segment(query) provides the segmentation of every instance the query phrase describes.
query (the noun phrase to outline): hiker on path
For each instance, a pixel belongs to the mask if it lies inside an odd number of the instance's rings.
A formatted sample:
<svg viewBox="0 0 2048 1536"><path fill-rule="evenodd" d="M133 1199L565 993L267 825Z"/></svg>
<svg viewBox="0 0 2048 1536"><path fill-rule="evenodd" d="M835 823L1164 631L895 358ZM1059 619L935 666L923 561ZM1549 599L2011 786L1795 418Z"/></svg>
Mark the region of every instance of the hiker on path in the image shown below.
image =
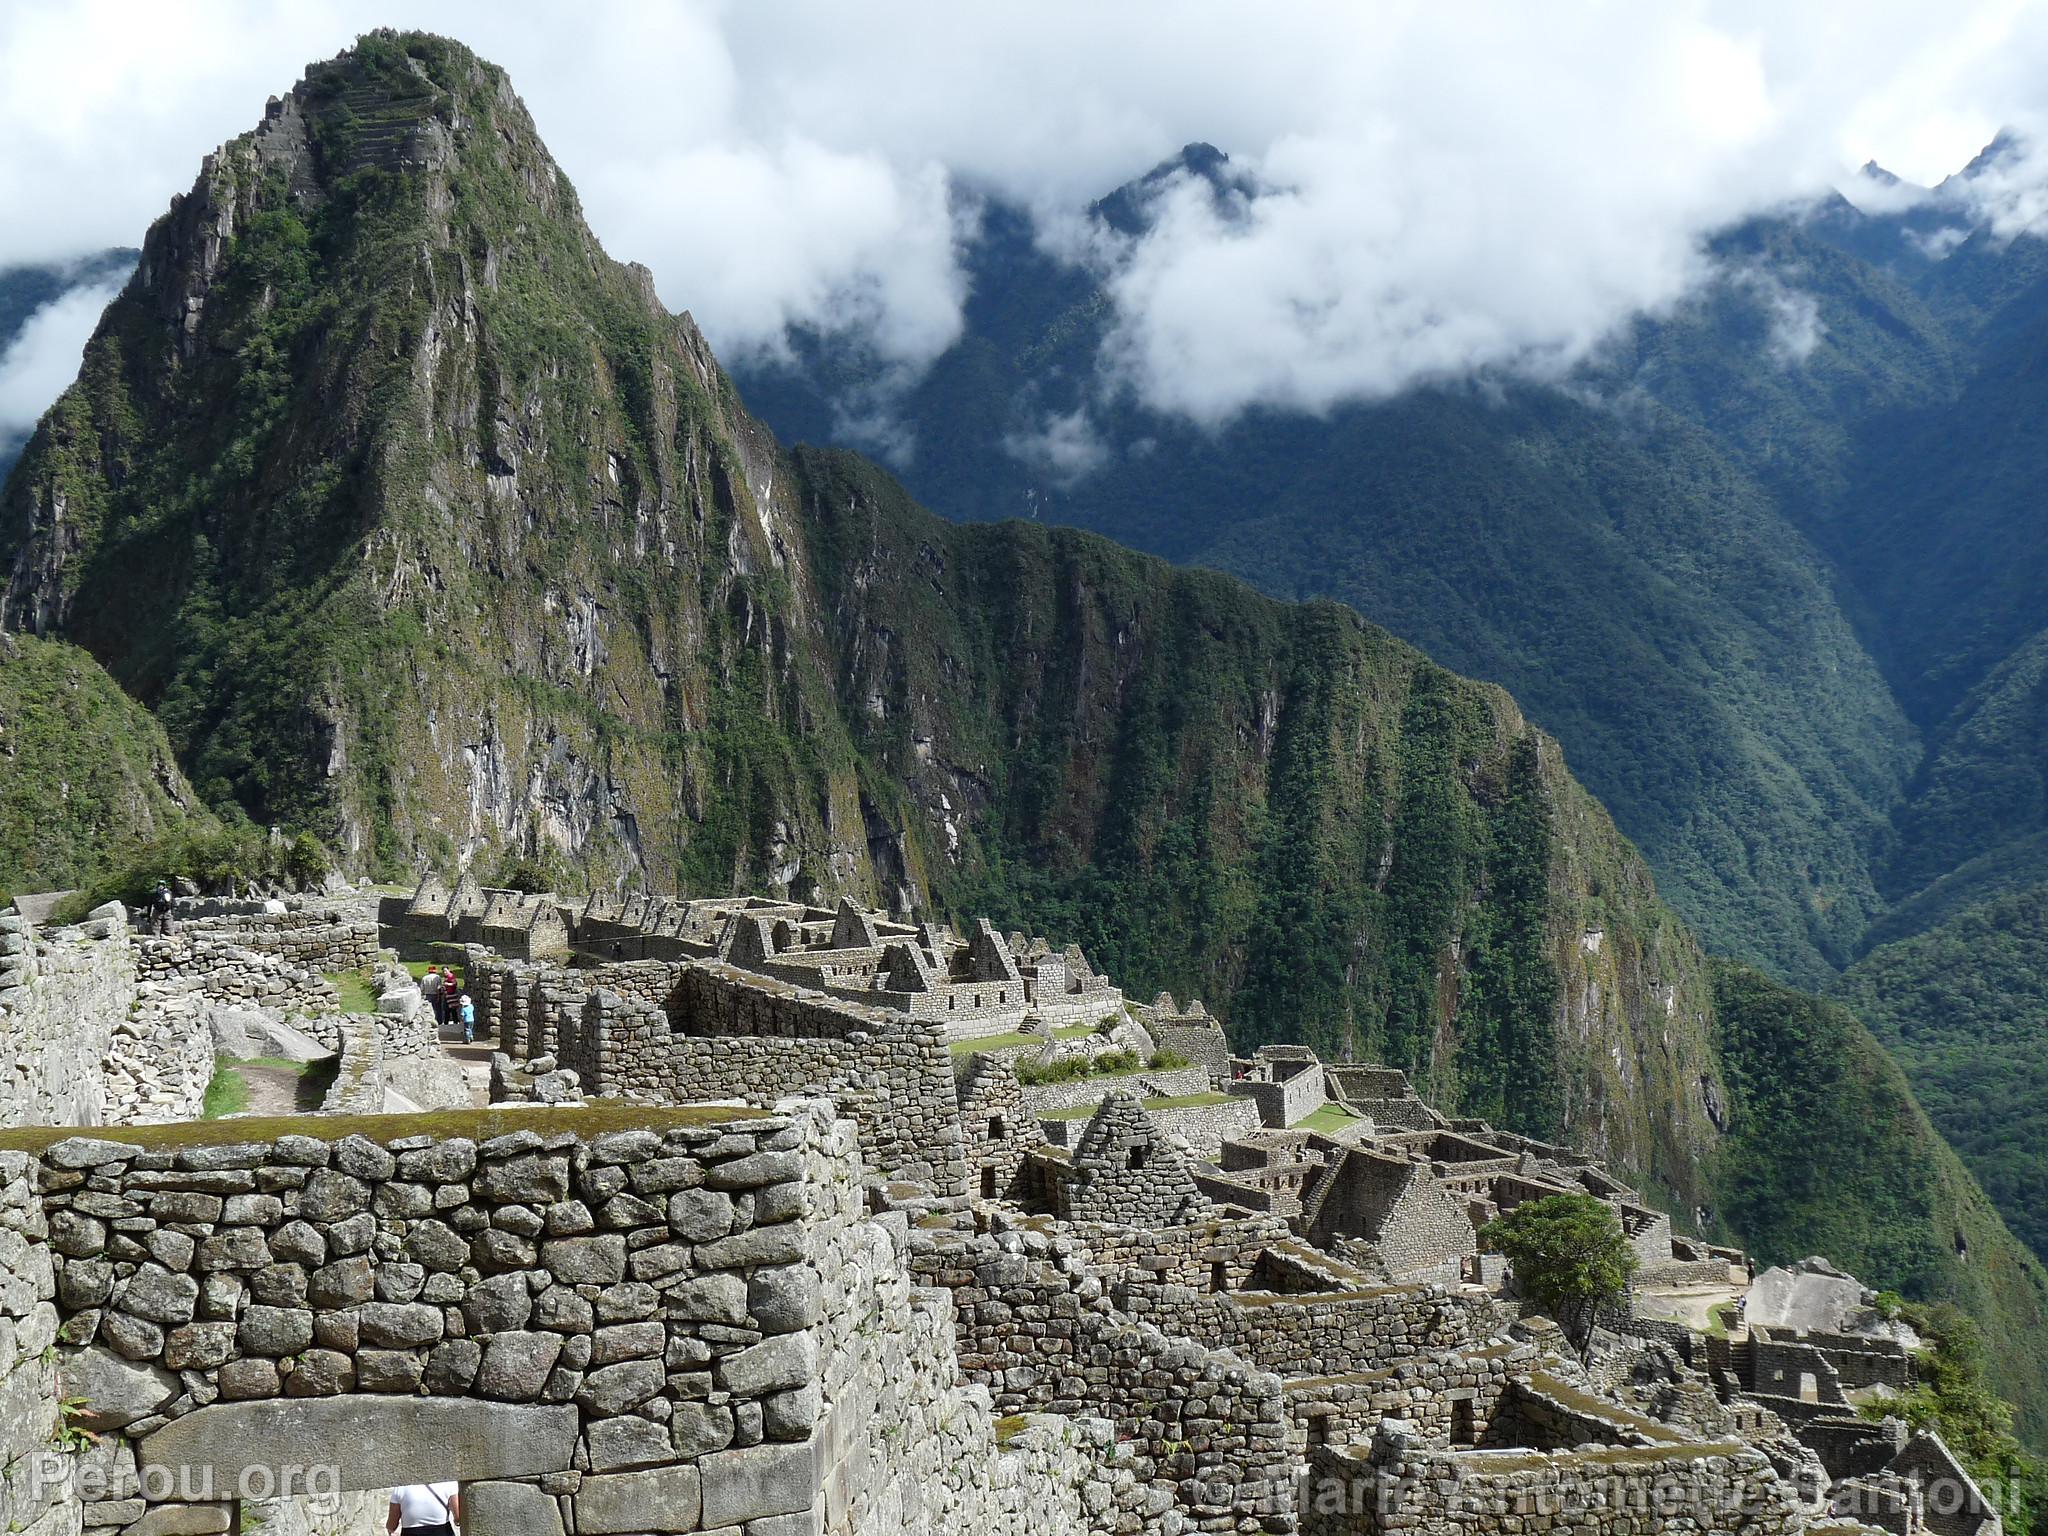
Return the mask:
<svg viewBox="0 0 2048 1536"><path fill-rule="evenodd" d="M158 935L168 935L171 931L173 903L171 890L167 882L159 880L151 897L149 909L151 932Z"/></svg>
<svg viewBox="0 0 2048 1536"><path fill-rule="evenodd" d="M438 969L430 967L421 978L420 988L435 1016L437 1027L446 1023L447 1013L443 981Z"/></svg>
<svg viewBox="0 0 2048 1536"><path fill-rule="evenodd" d="M463 1029L464 1043L474 1043L475 1015L473 1000L465 991L459 998L459 1016Z"/></svg>

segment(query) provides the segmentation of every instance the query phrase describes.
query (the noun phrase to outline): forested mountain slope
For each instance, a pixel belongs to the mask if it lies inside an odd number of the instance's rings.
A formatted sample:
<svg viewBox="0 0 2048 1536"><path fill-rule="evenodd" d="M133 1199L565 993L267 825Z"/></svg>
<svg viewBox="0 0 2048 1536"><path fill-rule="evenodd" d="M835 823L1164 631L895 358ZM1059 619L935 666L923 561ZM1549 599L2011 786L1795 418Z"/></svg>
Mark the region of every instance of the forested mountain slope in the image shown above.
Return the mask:
<svg viewBox="0 0 2048 1536"><path fill-rule="evenodd" d="M1502 683L1552 733L1710 945L1803 985L1869 999L1867 982L1841 977L1875 946L1925 933L1951 965L1972 966L1948 920L2002 895L2048 900L2048 449L2039 425L2048 394L2048 238L1997 223L1977 180L2016 152L2002 139L1964 173L1916 200L1888 181L1888 213L1865 213L1840 196L1721 232L1708 251L1715 277L1666 314L1640 319L1561 386L1500 378L1312 416L1255 408L1211 432L1143 406L1104 359L1116 313L1100 273L1048 253L1019 210L989 206L967 256L973 283L963 338L907 394L877 398L862 356L841 337L797 336L794 368L756 364L740 374L747 399L785 436L852 439L887 412L912 491L950 517L1032 516L1095 528L1173 559L1222 567L1282 597L1340 597L1459 671ZM1976 1038L1956 1022L1954 1048L1905 1055L1943 1124L1991 1176L2010 1215L2048 1208L2048 1159L2015 1116L2027 1075L2016 1070L1979 1110L1939 1063L1965 1061ZM1260 195L1216 150L1196 147L1097 206L1103 231L1142 231L1152 193L1168 182L1209 186L1222 200ZM1997 1007L2034 1052L2048 1045L2043 993L1987 954L1982 977L2006 979ZM1937 1040L1953 1027L1919 988L1920 1005L1889 1001L1890 1039Z"/></svg>
<svg viewBox="0 0 2048 1536"><path fill-rule="evenodd" d="M443 39L379 34L309 74L256 131L225 147L146 240L143 260L0 495L6 625L74 640L158 715L191 779L211 802L323 834L353 869L391 874L514 852L555 856L588 880L664 890L844 892L1077 937L1133 988L1201 992L1245 1042L1295 1038L1408 1066L1442 1103L1599 1149L1662 1201L1723 1234L1755 1219L1764 1256L1835 1209L1872 1211L1835 1257L1926 1294L1963 1298L1999 1336L2040 1341L2048 1281L1926 1127L1868 1034L1842 1014L1823 1038L1729 997L1633 850L1506 692L1458 676L1336 603L1281 604L1215 572L1182 570L1073 530L939 521L875 466L841 452L785 452L749 414L689 318L664 312L645 273L605 256L503 74ZM1810 1154L1781 1094L1807 1080L1877 1143L1823 1189L1797 1176ZM2004 1359L2006 1389L2048 1406L2048 1342ZM1701 629L1702 654L1767 643L1789 670L1811 665L1745 619L1732 637ZM1874 710L1855 729L1896 730Z"/></svg>
<svg viewBox="0 0 2048 1536"><path fill-rule="evenodd" d="M89 655L60 642L0 633L0 896L75 887L135 846L180 830L207 831L215 822L181 774L161 725L114 683Z"/></svg>

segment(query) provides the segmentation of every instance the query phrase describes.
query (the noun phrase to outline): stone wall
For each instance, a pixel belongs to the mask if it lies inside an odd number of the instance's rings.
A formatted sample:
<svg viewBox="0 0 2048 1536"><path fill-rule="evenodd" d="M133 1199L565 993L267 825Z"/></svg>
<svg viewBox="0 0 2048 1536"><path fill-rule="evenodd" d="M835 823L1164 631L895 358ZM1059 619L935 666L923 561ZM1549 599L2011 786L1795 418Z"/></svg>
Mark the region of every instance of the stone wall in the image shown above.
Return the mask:
<svg viewBox="0 0 2048 1536"><path fill-rule="evenodd" d="M1232 1093L1245 1095L1257 1104L1263 1126L1289 1129L1327 1101L1324 1066L1319 1062L1294 1072L1283 1081L1266 1081L1250 1078L1234 1079L1226 1085Z"/></svg>
<svg viewBox="0 0 2048 1536"><path fill-rule="evenodd" d="M1023 1084L1024 1101L1035 1112L1089 1105L1099 1101L1111 1090L1120 1089L1137 1094L1142 1098L1188 1096L1209 1091L1208 1069L1196 1064L1187 1067L1159 1070L1146 1069L1127 1073L1094 1076L1051 1083Z"/></svg>
<svg viewBox="0 0 2048 1536"><path fill-rule="evenodd" d="M822 1238L814 1268L819 1278L818 1335L824 1400L831 1405L821 1435L825 1529L926 1536L1003 1531L1021 1536L1102 1530L1120 1509L1134 1518L1141 1496L1131 1452L1116 1445L1110 1424L1099 1418L1041 1421L999 1449L992 1399L986 1387L963 1381L956 1352L951 1293L914 1286L906 1266L910 1229L903 1213L867 1220L859 1189L847 1181L818 1181ZM850 1154L856 1134L851 1122L841 1121L832 1130Z"/></svg>
<svg viewBox="0 0 2048 1536"><path fill-rule="evenodd" d="M177 933L167 937L142 937L135 940L137 979L159 996L198 992L212 1000L286 1012L330 1014L340 1006L337 990L322 974L276 954L259 951L202 931Z"/></svg>
<svg viewBox="0 0 2048 1536"><path fill-rule="evenodd" d="M1392 1418L1408 1422L1422 1445L1448 1449L1459 1435L1476 1436L1492 1419L1513 1372L1527 1369L1536 1352L1527 1346L1498 1345L1460 1353L1421 1356L1375 1371L1288 1379L1286 1386L1296 1449L1305 1460L1311 1445L1368 1442L1381 1420Z"/></svg>
<svg viewBox="0 0 2048 1536"><path fill-rule="evenodd" d="M1218 1212L1199 1222L1153 1228L1121 1224L1073 1223L1070 1228L1095 1276L1105 1284L1128 1282L1212 1290L1220 1278L1224 1288L1235 1290L1248 1287L1264 1256L1274 1244L1291 1241L1286 1222L1268 1216L1233 1216Z"/></svg>
<svg viewBox="0 0 2048 1536"><path fill-rule="evenodd" d="M358 903L288 906L284 903L231 903L193 901L177 903L176 934L199 936L273 956L311 972L338 972L364 969L374 962L379 946L376 922Z"/></svg>
<svg viewBox="0 0 2048 1536"><path fill-rule="evenodd" d="M912 1230L910 1260L918 1277L952 1292L959 1364L969 1379L988 1385L998 1410L1110 1415L1133 1458L1132 1472L1149 1490L1142 1530L1287 1531L1294 1529L1287 1410L1280 1379L1232 1357L1116 1313L1073 1242L1027 1229L993 1236Z"/></svg>
<svg viewBox="0 0 2048 1536"><path fill-rule="evenodd" d="M72 1481L73 1461L54 1444L60 1421L57 1374L52 1355L58 1327L54 1272L44 1212L31 1184L32 1160L20 1151L0 1152L0 1529L23 1536L78 1536L81 1506Z"/></svg>
<svg viewBox="0 0 2048 1536"><path fill-rule="evenodd" d="M1221 1027L1215 1020L1204 1018L1197 1022L1179 1022L1169 1018L1155 1017L1145 1022L1158 1050L1180 1055L1204 1068L1213 1084L1227 1080L1230 1060L1228 1043Z"/></svg>
<svg viewBox="0 0 2048 1536"><path fill-rule="evenodd" d="M1151 1121L1135 1097L1116 1090L1099 1105L1077 1137L1069 1161L1047 1163L1056 1213L1061 1220L1161 1227L1199 1218L1211 1209L1196 1187L1190 1158Z"/></svg>
<svg viewBox="0 0 2048 1536"><path fill-rule="evenodd" d="M1477 1252L1477 1238L1464 1201L1438 1181L1425 1166L1403 1159L1353 1149L1339 1153L1336 1165L1318 1180L1302 1205L1306 1234L1324 1247L1344 1236L1362 1237L1376 1246L1389 1276L1397 1280L1431 1280L1454 1285L1465 1261Z"/></svg>
<svg viewBox="0 0 2048 1536"><path fill-rule="evenodd" d="M1424 1449L1408 1424L1385 1421L1369 1447L1313 1446L1301 1498L1303 1536L1355 1536L1396 1530L1408 1536L1498 1536L1503 1530L1529 1536L1599 1531L1604 1536L1645 1536L1677 1530L1707 1530L1737 1536L1785 1536L1806 1527L1793 1485L1780 1481L1762 1452L1737 1442L1523 1454Z"/></svg>
<svg viewBox="0 0 2048 1536"><path fill-rule="evenodd" d="M1185 1141L1197 1159L1212 1160L1218 1156L1224 1141L1258 1130L1260 1123L1257 1106L1248 1100L1234 1097L1224 1103L1164 1108L1148 1108L1146 1112L1165 1135Z"/></svg>
<svg viewBox="0 0 2048 1536"><path fill-rule="evenodd" d="M38 1346L13 1357L30 1376L24 1407L8 1381L0 1427L30 1448L49 1439L58 1391L82 1398L100 1440L88 1479L53 1524L15 1501L16 1530L75 1536L79 1525L136 1536L231 1529L234 1499L267 1499L300 1487L380 1488L433 1476L462 1479L471 1536L715 1530L774 1536L823 1529L861 1536L1058 1536L1159 1530L1162 1447L1121 1445L1101 1418L998 1423L988 1387L961 1379L951 1293L917 1287L904 1265L911 1232L903 1215L866 1216L856 1128L820 1103L784 1103L777 1112L648 1110L631 1130L599 1111L478 1112L421 1135L407 1116L345 1120L329 1133L234 1143L232 1121L128 1141L69 1139L31 1156L0 1151L0 1314L27 1344L60 1340L55 1382ZM1115 1368L1127 1402L1161 1355L1127 1340ZM1215 1396L1234 1385L1212 1361Z"/></svg>
<svg viewBox="0 0 2048 1536"><path fill-rule="evenodd" d="M1036 1120L1025 1111L1022 1089L1007 1059L978 1052L965 1064L955 1084L970 1193L984 1199L1022 1200L1025 1194L1024 1177L1026 1149L1042 1140Z"/></svg>
<svg viewBox="0 0 2048 1536"><path fill-rule="evenodd" d="M1324 1375L1375 1370L1432 1350L1462 1350L1494 1336L1496 1319L1491 1299L1423 1287L1390 1287L1316 1295L1216 1294L1168 1285L1125 1284L1112 1289L1113 1301L1131 1316L1169 1327L1203 1344L1236 1352L1252 1364L1289 1375Z"/></svg>
<svg viewBox="0 0 2048 1536"><path fill-rule="evenodd" d="M136 994L136 956L122 927L107 920L43 935L10 909L0 913L0 1125L102 1124L108 1108L105 1066L116 1027L127 1019Z"/></svg>
<svg viewBox="0 0 2048 1536"><path fill-rule="evenodd" d="M669 968L677 978L664 1007L606 989L589 993L573 1019L565 1017L558 1055L562 1065L578 1072L586 1092L675 1104L741 1098L762 1103L813 1088L831 1096L859 1123L867 1163L878 1172L927 1184L945 1195L965 1194L967 1177L951 1059L941 1032L933 1025L847 1005L708 962Z"/></svg>

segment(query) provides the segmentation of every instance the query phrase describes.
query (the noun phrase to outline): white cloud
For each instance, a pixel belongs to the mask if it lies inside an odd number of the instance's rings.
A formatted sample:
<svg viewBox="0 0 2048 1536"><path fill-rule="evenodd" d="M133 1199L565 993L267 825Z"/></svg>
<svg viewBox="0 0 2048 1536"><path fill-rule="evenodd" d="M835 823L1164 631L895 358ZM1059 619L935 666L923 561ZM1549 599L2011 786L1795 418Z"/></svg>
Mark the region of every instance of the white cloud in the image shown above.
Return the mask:
<svg viewBox="0 0 2048 1536"><path fill-rule="evenodd" d="M1066 488L1102 467L1108 460L1109 450L1098 434L1085 407L1066 413L1050 413L1029 429L1011 433L1004 438L1004 450L1022 462L1044 472L1054 484Z"/></svg>
<svg viewBox="0 0 2048 1536"><path fill-rule="evenodd" d="M1043 0L1030 7L962 6L947 0L653 0L572 6L491 0L416 0L404 21L461 38L508 69L612 253L649 264L668 303L690 309L722 352L775 351L792 322L859 332L891 379L911 377L959 332L961 209L983 192L1022 202L1071 239L1077 209L1196 138L1219 144L1266 191L1240 219L1223 218L1195 186L1169 188L1151 238L1095 256L1114 294L1117 377L1155 403L1213 422L1258 401L1315 409L1465 372L1567 368L1631 315L1671 304L1708 274L1700 242L1718 224L1823 188L1869 155L1913 181L1934 182L2005 124L2039 125L2048 9L2007 0L1680 0L1657 6L1594 0L1531 7L1521 0L1294 0L1276 7L1202 0ZM375 0L11 0L0 12L0 266L134 243L211 147L258 120L264 98L393 13ZM2043 213L2031 156L1999 190L2000 227L2023 228Z"/></svg>
<svg viewBox="0 0 2048 1536"><path fill-rule="evenodd" d="M1730 269L1723 274L1727 283L1753 294L1762 305L1769 324L1764 344L1766 355L1781 368L1796 368L1811 356L1826 332L1816 297L1788 283L1782 273L1761 265L1751 264Z"/></svg>
<svg viewBox="0 0 2048 1536"><path fill-rule="evenodd" d="M74 288L34 311L0 355L0 445L26 436L47 407L77 374L83 347L103 310L122 285L118 282Z"/></svg>

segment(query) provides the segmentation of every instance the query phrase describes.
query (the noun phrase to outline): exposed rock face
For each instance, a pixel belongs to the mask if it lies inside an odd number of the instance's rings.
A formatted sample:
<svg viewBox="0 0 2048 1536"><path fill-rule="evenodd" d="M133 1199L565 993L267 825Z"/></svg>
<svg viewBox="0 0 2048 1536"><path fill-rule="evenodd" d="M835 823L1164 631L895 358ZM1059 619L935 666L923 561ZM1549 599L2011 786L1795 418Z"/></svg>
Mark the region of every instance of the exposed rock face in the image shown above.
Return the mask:
<svg viewBox="0 0 2048 1536"><path fill-rule="evenodd" d="M1444 1109L1578 1144L1712 1226L1746 1170L1719 1166L1761 1090L1734 1082L1699 949L1657 900L1644 867L1505 693L1456 678L1343 608L1271 603L1212 573L1179 570L1040 524L953 528L917 509L885 474L851 456L782 451L743 408L691 320L664 311L646 274L603 253L503 73L444 39L378 36L308 74L255 131L224 146L165 219L0 496L0 625L73 639L158 716L198 795L322 834L355 871L453 866L500 849L567 857L598 883L700 893L747 889L964 911L1073 935L1128 986L1208 998L1246 1047L1279 1038L1401 1067ZM1753 1137L1768 1189L1804 1147ZM275 1007L274 974L244 968L254 999ZM429 1219L414 1236L424 1255L452 1237ZM427 1377L481 1368L455 1349ZM243 1391L264 1388L261 1360L242 1362ZM527 1238L492 1240L508 1265Z"/></svg>
<svg viewBox="0 0 2048 1536"><path fill-rule="evenodd" d="M148 237L136 274L91 343L82 377L42 424L0 499L0 622L77 639L164 718L193 781L268 820L315 826L358 868L460 860L498 846L560 851L596 876L663 888L841 893L891 905L992 907L1006 920L1051 905L1131 936L1102 958L1130 981L1209 996L1250 1041L1286 1033L1404 1063L1444 1101L1575 1138L1695 1203L1715 1064L1703 1051L1698 959L1607 822L1502 693L1460 681L1341 609L1268 603L1235 585L1036 526L947 527L870 466L840 455L785 454L746 413L691 320L662 309L647 273L605 256L502 72L443 39L377 37L309 73L256 130L224 146Z"/></svg>

